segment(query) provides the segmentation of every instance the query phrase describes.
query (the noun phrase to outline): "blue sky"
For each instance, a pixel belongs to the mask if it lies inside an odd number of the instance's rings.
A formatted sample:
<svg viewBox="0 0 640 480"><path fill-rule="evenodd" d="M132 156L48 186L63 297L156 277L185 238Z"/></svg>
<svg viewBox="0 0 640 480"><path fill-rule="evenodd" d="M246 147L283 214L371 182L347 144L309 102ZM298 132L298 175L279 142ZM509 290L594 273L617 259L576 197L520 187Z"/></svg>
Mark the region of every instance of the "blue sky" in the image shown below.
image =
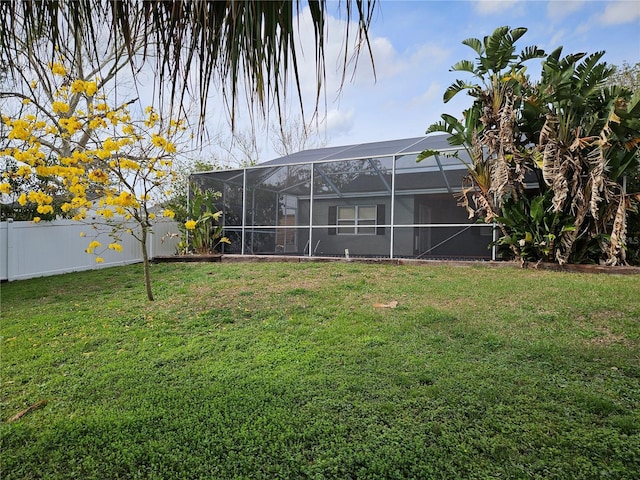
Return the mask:
<svg viewBox="0 0 640 480"><path fill-rule="evenodd" d="M326 107L320 110L320 134L328 146L419 136L445 112L458 116L469 103L468 97L461 94L448 104L442 103L442 93L453 81L464 76L459 72L449 72L450 66L462 59L474 59L475 52L460 43L468 37L482 38L500 26L525 27L529 30L518 42L518 51L532 44L549 51L563 45L565 53L606 51L604 61L618 65L625 61L632 64L640 61L640 0L582 1L532 1L528 0L476 1L430 1L380 0L370 32L376 71L375 80L367 53L362 54L353 80L350 76L338 96L339 72L335 67L338 61L345 22L338 17L332 18L328 25ZM302 84L307 111L312 110L313 96L313 57L302 62ZM261 147L261 161L277 157L270 146L268 134L258 132L258 142ZM530 61L529 70L534 80L539 69L539 61ZM308 32L303 17L300 32ZM302 46L313 40L303 38ZM295 116L296 106L293 102L291 109Z"/></svg>

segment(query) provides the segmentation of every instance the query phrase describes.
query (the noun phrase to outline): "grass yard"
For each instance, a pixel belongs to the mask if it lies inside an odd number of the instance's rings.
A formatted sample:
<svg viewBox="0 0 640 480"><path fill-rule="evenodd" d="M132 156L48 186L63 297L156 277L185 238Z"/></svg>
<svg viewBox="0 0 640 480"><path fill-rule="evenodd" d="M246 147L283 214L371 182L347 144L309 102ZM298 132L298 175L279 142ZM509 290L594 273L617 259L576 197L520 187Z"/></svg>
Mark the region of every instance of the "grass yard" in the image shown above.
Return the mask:
<svg viewBox="0 0 640 480"><path fill-rule="evenodd" d="M101 479L634 479L640 471L640 277L567 273L509 268L375 265L352 263L153 264L155 303L146 302L140 265L3 284L1 290L0 453L3 479L61 478ZM397 308L374 308L395 301Z"/></svg>

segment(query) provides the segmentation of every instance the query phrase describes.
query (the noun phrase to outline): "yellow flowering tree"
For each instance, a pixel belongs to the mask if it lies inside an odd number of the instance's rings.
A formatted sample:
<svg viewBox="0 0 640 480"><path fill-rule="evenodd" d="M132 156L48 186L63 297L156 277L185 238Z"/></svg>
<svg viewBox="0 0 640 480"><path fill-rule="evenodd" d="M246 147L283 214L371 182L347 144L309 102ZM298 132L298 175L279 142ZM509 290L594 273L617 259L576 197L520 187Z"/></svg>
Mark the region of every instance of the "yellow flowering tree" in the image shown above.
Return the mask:
<svg viewBox="0 0 640 480"><path fill-rule="evenodd" d="M169 189L174 175L172 168L178 142L184 142L187 132L181 121L165 121L154 108L148 107L135 119L131 112L137 102L131 101L112 106L100 88L100 78L73 78L61 61L49 65L50 76L44 88L49 94L38 96L38 83L31 82L32 99L22 94L20 116L2 116L8 144L0 154L10 157L24 166L13 174L25 176L35 175L52 179L64 191L64 200L60 206L61 211L78 221L94 225L99 223L111 226L112 242L105 247L94 239L87 247L87 253L94 255L97 263L103 262L100 252L108 249L120 251L122 235L131 235L140 243L144 266L146 292L149 300L153 300L147 249L147 241L155 215L150 206L160 201ZM53 196L48 191L32 190L18 195L20 205L33 205L40 215L53 215ZM9 195L13 186L5 179L0 185L0 191ZM173 217L173 211L166 209L161 215Z"/></svg>

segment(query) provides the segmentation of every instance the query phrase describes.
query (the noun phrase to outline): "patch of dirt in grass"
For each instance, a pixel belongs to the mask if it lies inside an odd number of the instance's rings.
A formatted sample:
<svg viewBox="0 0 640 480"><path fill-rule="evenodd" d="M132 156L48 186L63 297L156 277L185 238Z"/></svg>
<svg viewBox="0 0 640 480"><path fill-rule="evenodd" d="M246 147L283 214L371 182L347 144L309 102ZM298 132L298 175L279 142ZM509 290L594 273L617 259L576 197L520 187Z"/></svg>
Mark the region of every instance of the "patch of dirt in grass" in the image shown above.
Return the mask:
<svg viewBox="0 0 640 480"><path fill-rule="evenodd" d="M619 344L628 347L632 346L633 342L625 337L625 335L613 333L608 327L604 326L605 327L595 327L595 331L599 334L586 342L591 345L601 346L606 347L615 344Z"/></svg>

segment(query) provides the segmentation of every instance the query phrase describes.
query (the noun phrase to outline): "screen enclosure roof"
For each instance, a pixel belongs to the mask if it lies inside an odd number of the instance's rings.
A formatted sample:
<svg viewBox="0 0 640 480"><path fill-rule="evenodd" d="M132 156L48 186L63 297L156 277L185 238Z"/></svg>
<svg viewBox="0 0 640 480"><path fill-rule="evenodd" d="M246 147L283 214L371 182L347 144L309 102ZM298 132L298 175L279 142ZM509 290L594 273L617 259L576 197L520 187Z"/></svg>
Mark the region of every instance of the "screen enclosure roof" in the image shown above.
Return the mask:
<svg viewBox="0 0 640 480"><path fill-rule="evenodd" d="M306 150L255 165L259 166L277 166L332 161L346 160L388 156L398 156L410 154L417 154L428 149L441 151L457 149L461 147L453 147L447 142L448 135L443 134L426 137L419 137L350 145Z"/></svg>

